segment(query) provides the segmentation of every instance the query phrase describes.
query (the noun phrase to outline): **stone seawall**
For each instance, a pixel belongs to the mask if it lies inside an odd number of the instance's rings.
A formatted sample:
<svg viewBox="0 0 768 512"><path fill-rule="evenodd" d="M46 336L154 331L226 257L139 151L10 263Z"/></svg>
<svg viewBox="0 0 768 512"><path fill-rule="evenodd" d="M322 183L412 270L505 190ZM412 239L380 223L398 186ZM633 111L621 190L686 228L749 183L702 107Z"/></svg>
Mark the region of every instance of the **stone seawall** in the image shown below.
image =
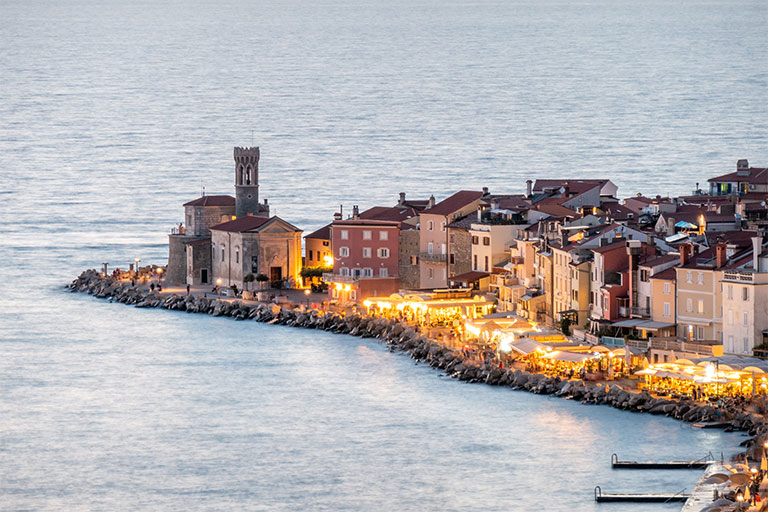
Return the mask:
<svg viewBox="0 0 768 512"><path fill-rule="evenodd" d="M108 277L104 279L95 269L84 272L68 286L69 291L86 293L112 301L139 306L231 317L237 320L247 320L321 330L366 338L375 338L390 346L390 350L399 350L409 353L412 358L444 371L452 378L472 383L481 383L581 401L586 404L602 404L625 410L668 416L687 422L728 422L727 429L747 431L752 438L742 444L758 457L768 430L761 416L744 412L735 408L718 408L685 400L673 400L653 397L645 391L639 392L628 391L614 384L589 383L578 380L568 380L520 370L503 368L467 359L461 352L446 347L395 321L358 315L343 316L328 312L291 310L274 304L251 305L197 296L161 295L156 291L143 290Z"/></svg>

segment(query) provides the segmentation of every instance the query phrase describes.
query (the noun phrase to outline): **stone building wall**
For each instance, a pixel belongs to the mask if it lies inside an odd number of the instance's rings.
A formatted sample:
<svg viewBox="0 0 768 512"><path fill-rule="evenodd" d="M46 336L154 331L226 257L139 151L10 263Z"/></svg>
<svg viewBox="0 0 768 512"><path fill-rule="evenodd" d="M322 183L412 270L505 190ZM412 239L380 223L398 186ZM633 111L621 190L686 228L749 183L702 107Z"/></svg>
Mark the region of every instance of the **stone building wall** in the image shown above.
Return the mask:
<svg viewBox="0 0 768 512"><path fill-rule="evenodd" d="M467 229L449 227L449 241L450 239L448 262L449 276L453 276L472 271L471 250L471 236Z"/></svg>
<svg viewBox="0 0 768 512"><path fill-rule="evenodd" d="M185 219L187 227L186 234L192 236L210 236L210 227L225 222L230 221L235 214L235 205L227 206L189 206L185 207Z"/></svg>
<svg viewBox="0 0 768 512"><path fill-rule="evenodd" d="M400 282L400 288L405 289L418 289L420 286L420 267L418 259L420 248L420 237L419 230L413 229L408 230L401 230L399 236L398 271Z"/></svg>
<svg viewBox="0 0 768 512"><path fill-rule="evenodd" d="M185 242L190 239L183 235L170 234L169 237L169 255L167 271L165 281L170 284L182 284L186 282L186 265L187 259Z"/></svg>

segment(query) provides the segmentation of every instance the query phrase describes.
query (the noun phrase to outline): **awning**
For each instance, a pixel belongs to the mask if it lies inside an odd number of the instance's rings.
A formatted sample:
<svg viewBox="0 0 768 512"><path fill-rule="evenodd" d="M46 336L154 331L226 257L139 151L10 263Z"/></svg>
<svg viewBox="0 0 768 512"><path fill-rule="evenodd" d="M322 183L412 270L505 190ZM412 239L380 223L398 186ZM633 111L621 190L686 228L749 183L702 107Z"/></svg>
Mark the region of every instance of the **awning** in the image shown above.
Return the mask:
<svg viewBox="0 0 768 512"><path fill-rule="evenodd" d="M541 357L542 358L561 361L574 362L581 362L595 357L595 355L591 353L579 353L557 350L555 350Z"/></svg>
<svg viewBox="0 0 768 512"><path fill-rule="evenodd" d="M658 322L641 319L629 319L621 321L612 324L613 327L624 327L652 331L656 331L665 328L673 327L677 324Z"/></svg>

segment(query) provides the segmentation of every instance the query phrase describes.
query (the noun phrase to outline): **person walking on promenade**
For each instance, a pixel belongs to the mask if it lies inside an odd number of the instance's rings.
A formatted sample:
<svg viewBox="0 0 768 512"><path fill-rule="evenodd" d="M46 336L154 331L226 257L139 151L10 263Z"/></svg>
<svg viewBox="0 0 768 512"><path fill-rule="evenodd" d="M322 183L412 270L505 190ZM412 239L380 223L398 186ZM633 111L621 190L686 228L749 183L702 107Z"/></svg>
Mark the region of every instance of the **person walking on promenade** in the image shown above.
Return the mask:
<svg viewBox="0 0 768 512"><path fill-rule="evenodd" d="M186 289L187 296L191 295L190 294L190 286L191 285L187 284Z"/></svg>

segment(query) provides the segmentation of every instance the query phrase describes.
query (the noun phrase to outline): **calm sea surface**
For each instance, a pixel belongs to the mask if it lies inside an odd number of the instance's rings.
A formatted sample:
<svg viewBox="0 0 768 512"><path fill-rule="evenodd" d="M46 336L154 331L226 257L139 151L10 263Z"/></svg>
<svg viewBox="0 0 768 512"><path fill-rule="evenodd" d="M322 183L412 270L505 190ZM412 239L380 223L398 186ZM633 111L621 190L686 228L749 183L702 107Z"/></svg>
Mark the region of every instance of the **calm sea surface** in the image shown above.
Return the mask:
<svg viewBox="0 0 768 512"><path fill-rule="evenodd" d="M147 263L164 263L168 229L182 220L181 204L201 193L232 193L232 145L261 146L261 192L276 213L308 231L327 223L337 206L394 204L398 192L441 199L459 188L489 187L494 192L521 192L528 177L610 177L624 194L686 193L711 176L731 171L739 157L768 166L768 7L761 1L654 1L297 2L0 2L0 470L0 510L594 510L593 485L612 491L676 491L693 485L698 472L611 472L610 453L637 459L699 458L709 451L734 453L742 435L696 431L672 420L453 381L370 340L161 311L140 310L61 291L80 270L105 263L124 267L137 256ZM615 505L612 511L649 509Z"/></svg>

